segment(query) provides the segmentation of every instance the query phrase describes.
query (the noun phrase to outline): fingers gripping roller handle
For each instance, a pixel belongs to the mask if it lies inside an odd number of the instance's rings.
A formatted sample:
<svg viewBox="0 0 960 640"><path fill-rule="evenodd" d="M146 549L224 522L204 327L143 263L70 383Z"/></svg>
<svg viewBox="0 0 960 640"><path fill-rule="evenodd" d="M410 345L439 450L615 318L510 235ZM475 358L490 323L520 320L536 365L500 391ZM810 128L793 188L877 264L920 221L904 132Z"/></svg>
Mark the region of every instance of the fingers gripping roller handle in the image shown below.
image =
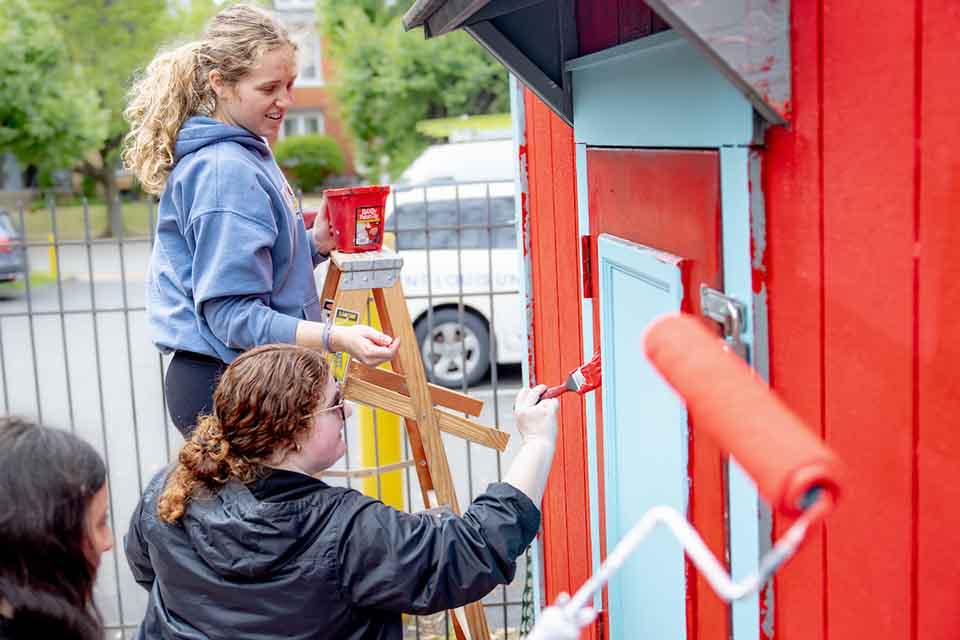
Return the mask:
<svg viewBox="0 0 960 640"><path fill-rule="evenodd" d="M819 497L827 498L829 503L835 503L840 491L840 464L837 458L812 432L756 375L742 360L725 348L724 342L694 316L675 314L657 320L648 328L643 345L649 360L686 403L692 427L697 432L707 432L727 452L733 455L755 481L761 494L778 510L788 515L798 516Z"/></svg>

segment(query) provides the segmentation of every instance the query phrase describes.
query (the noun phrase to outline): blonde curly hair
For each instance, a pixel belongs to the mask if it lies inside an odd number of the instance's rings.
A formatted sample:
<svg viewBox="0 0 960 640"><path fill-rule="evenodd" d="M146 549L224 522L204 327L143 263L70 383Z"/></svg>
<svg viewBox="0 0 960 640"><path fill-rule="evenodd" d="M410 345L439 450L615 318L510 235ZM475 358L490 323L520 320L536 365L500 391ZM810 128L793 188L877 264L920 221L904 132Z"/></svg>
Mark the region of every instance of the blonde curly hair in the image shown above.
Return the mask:
<svg viewBox="0 0 960 640"><path fill-rule="evenodd" d="M273 344L255 348L241 354L225 370L213 395L213 414L201 417L196 429L179 453L177 465L168 477L158 504L158 516L165 522L174 523L183 516L190 500L202 494L214 494L230 481L250 482L258 477L265 461L280 457L296 448L299 438L310 430L316 410L333 399L325 396L324 392L330 372L328 362L319 352L295 345Z"/></svg>
<svg viewBox="0 0 960 640"><path fill-rule="evenodd" d="M298 50L287 31L271 14L257 7L241 4L223 10L211 19L201 39L161 51L135 80L123 115L132 128L125 137L122 157L124 165L136 175L144 190L152 194L161 194L174 164L174 153L177 136L185 120L193 115L212 115L216 108L216 96L209 82L210 71L217 71L227 84L234 84L251 72L264 54L282 47L289 47L294 54Z"/></svg>

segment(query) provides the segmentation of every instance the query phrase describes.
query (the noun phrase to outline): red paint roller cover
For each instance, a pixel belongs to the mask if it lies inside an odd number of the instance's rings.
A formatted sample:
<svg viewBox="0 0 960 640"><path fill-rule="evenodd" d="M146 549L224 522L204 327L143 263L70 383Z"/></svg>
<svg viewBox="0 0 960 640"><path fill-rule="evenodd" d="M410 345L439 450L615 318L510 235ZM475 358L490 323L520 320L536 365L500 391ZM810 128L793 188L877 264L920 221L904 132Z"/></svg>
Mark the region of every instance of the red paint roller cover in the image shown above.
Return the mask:
<svg viewBox="0 0 960 640"><path fill-rule="evenodd" d="M840 463L836 457L742 360L725 348L724 342L698 319L690 315L674 314L657 320L648 329L644 340L646 354L655 367L686 403L694 430L708 432L723 449L733 455L755 481L761 494L778 510L789 515L801 515L804 505L803 500L809 490L819 486L835 501L840 495Z"/></svg>

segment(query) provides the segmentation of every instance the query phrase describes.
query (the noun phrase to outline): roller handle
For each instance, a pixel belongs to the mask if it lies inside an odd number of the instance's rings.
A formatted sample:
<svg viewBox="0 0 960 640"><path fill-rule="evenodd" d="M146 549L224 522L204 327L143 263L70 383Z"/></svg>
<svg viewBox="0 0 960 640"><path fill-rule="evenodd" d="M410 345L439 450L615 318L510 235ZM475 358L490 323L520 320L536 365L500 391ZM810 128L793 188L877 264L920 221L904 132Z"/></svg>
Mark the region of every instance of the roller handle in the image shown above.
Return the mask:
<svg viewBox="0 0 960 640"><path fill-rule="evenodd" d="M731 453L757 484L760 493L778 510L788 515L798 516L819 499L820 509L827 503L834 504L840 495L841 464L837 458L799 417L791 411L743 361L729 350L724 342L699 319L685 314L673 314L659 319L648 328L644 338L644 348L648 359L685 402L694 432L706 432L725 451Z"/></svg>

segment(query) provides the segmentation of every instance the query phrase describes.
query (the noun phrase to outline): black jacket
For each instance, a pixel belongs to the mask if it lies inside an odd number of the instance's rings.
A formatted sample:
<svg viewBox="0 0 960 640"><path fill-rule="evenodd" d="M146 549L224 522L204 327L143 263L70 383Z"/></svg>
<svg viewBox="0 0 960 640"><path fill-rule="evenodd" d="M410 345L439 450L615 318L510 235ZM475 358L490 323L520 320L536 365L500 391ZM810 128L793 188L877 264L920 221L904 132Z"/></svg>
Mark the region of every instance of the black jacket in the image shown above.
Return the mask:
<svg viewBox="0 0 960 640"><path fill-rule="evenodd" d="M495 483L474 501L461 518L449 512L405 514L352 490L331 486L308 476L275 469L266 477L248 485L230 483L214 497L191 501L180 524L162 523L155 510L168 471L156 475L135 510L125 542L126 556L136 580L150 592L146 614L137 637L170 639L243 638L249 640L269 638L401 639L401 613L428 614L474 601L513 578L517 558L531 542L540 525L540 513L530 499L507 483Z"/></svg>

